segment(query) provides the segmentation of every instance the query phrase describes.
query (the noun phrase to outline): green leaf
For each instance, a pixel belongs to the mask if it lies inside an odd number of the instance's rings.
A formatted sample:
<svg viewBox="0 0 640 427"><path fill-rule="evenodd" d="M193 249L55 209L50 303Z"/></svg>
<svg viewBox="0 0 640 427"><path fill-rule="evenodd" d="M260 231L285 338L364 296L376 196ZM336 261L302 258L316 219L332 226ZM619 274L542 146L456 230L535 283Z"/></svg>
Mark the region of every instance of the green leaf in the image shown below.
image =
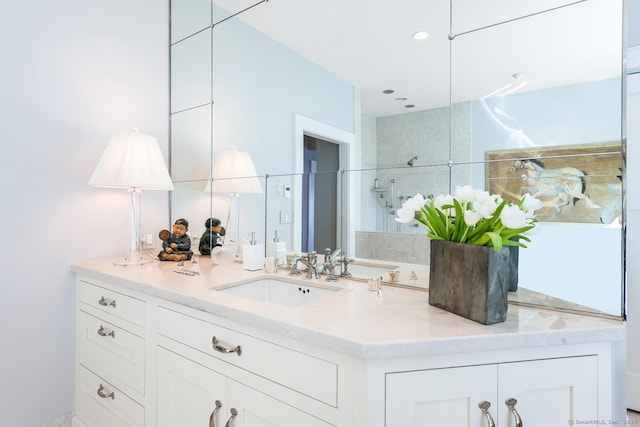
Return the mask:
<svg viewBox="0 0 640 427"><path fill-rule="evenodd" d="M458 201L454 199L455 220L454 226L452 234L452 240L456 242L461 242L461 237L463 233L464 220L463 207Z"/></svg>
<svg viewBox="0 0 640 427"><path fill-rule="evenodd" d="M494 250L499 251L502 247L503 242L501 237L498 233L492 232L487 232L486 234L490 239Z"/></svg>

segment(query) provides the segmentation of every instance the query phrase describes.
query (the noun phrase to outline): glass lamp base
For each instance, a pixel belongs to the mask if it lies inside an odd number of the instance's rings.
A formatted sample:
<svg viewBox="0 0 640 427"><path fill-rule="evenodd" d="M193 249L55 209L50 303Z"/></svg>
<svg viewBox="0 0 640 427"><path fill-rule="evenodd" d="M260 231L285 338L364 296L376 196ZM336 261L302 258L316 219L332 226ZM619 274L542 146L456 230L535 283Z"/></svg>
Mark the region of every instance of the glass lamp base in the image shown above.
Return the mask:
<svg viewBox="0 0 640 427"><path fill-rule="evenodd" d="M119 266L125 266L144 265L153 262L151 259L143 257L139 254L133 254L119 259L114 261L113 264Z"/></svg>

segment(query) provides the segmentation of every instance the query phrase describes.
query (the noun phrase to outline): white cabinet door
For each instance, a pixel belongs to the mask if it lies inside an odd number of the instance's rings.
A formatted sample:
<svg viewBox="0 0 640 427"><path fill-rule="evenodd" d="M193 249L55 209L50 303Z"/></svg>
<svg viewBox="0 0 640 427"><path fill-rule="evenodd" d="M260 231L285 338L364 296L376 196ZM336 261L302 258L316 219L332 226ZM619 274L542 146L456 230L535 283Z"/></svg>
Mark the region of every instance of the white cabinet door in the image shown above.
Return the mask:
<svg viewBox="0 0 640 427"><path fill-rule="evenodd" d="M525 426L558 426L575 424L579 421L592 421L598 419L597 380L597 356L592 356L576 357L500 364L498 368L498 407L499 419L498 426L515 426L515 415L506 407L505 400L513 398L517 400L515 407Z"/></svg>
<svg viewBox="0 0 640 427"><path fill-rule="evenodd" d="M163 348L158 348L157 357L157 427L196 427L219 426L223 425L230 407L226 400L226 378L207 368ZM210 418L216 408L216 400L223 405L215 415L214 423L210 425Z"/></svg>
<svg viewBox="0 0 640 427"><path fill-rule="evenodd" d="M488 411L496 421L496 388L497 364L476 366L386 374L386 427L411 426L425 426L483 427L487 425L486 417L478 406L484 400L492 404Z"/></svg>
<svg viewBox="0 0 640 427"><path fill-rule="evenodd" d="M269 396L236 382L182 356L162 348L158 348L157 411L157 427L217 427L222 426L239 427L330 427L327 423Z"/></svg>
<svg viewBox="0 0 640 427"><path fill-rule="evenodd" d="M231 380L228 385L229 396L229 400L238 413L232 427L330 427L331 425L317 418L262 393Z"/></svg>
<svg viewBox="0 0 640 427"><path fill-rule="evenodd" d="M438 426L487 427L489 414L497 427L516 427L516 414L505 404L508 399L516 399L515 409L524 426L560 426L581 421L598 420L597 379L597 356L576 357L428 370L386 374L386 426ZM478 407L483 400L491 404L486 414Z"/></svg>

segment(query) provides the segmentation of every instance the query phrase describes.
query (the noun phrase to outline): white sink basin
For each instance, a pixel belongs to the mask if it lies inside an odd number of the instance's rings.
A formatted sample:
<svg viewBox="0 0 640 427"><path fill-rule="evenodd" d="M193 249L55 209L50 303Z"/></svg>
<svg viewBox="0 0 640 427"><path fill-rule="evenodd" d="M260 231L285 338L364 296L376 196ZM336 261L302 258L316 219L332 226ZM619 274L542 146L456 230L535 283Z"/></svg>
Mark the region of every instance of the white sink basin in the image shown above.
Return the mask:
<svg viewBox="0 0 640 427"><path fill-rule="evenodd" d="M293 307L297 307L331 294L342 288L322 283L304 284L269 278L270 279L260 279L253 281L221 288L215 288L215 290L226 293L260 301L278 304Z"/></svg>

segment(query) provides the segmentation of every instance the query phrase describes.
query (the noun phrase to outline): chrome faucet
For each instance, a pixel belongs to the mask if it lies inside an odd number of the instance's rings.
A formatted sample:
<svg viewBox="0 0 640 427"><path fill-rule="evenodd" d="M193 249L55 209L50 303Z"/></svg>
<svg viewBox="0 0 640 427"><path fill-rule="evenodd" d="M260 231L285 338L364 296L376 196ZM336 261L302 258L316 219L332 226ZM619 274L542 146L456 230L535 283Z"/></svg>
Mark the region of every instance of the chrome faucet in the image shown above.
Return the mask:
<svg viewBox="0 0 640 427"><path fill-rule="evenodd" d="M336 259L342 252L342 248L336 248L331 254L329 249L325 251L325 255L323 267L323 272L327 272L329 275L326 280L330 282L336 282L339 280L335 274Z"/></svg>
<svg viewBox="0 0 640 427"><path fill-rule="evenodd" d="M306 278L309 279L316 278L314 279L319 279L320 277L319 273L317 272L317 268L315 264L314 264L304 257L299 256L294 259L289 275L297 276L301 274L297 267L298 262L300 262L307 267L307 273Z"/></svg>

